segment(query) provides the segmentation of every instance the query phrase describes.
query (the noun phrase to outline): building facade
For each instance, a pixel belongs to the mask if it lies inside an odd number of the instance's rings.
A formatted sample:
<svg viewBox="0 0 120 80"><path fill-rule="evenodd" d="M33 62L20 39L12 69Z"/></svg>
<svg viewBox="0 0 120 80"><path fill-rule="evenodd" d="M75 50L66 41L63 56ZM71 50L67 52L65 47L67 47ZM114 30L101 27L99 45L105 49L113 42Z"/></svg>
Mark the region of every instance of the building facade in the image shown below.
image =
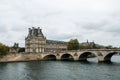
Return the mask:
<svg viewBox="0 0 120 80"><path fill-rule="evenodd" d="M25 52L28 53L41 53L53 51L66 50L67 48L67 42L59 41L51 40L47 40L45 36L43 35L42 30L43 29L38 28L40 27L36 28L32 27L34 28L29 28L28 36L25 38Z"/></svg>

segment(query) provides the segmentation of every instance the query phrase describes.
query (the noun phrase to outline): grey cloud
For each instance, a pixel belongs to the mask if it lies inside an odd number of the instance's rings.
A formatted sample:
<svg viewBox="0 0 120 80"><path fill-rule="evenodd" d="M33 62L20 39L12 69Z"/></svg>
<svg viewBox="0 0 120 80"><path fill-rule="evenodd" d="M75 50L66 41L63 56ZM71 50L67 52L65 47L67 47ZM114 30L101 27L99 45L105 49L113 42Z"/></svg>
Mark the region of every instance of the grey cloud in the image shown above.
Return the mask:
<svg viewBox="0 0 120 80"><path fill-rule="evenodd" d="M119 34L114 38L118 40L119 39L120 40L119 36L120 32L120 27L119 23L120 19L120 10L119 5L120 1L118 0L18 0L20 1L14 0L0 0L0 29L0 35L5 37L2 39L0 39L0 41L7 41L5 42L9 45L15 41L19 41L24 47L24 39L27 34L28 30L29 27L36 26L43 28L43 31L45 35L46 35L48 39L63 40L67 40L75 37L82 41L88 39L97 41L99 43L104 44L108 45L106 44L112 43L110 40L114 41L113 37L115 36L113 35ZM118 43L120 43L120 42L116 42L112 45L119 46ZM5 32L6 32L6 34L2 34ZM8 37L10 38L8 41ZM17 35L17 36L15 35L16 33ZM102 41L101 39L102 37Z"/></svg>
<svg viewBox="0 0 120 80"><path fill-rule="evenodd" d="M0 25L0 33L5 33L9 30L7 28L2 25Z"/></svg>
<svg viewBox="0 0 120 80"><path fill-rule="evenodd" d="M24 27L27 27L24 25L19 26L21 25L19 25L18 25L11 27L11 29L9 30L14 31L21 32L22 31L26 31L28 29Z"/></svg>
<svg viewBox="0 0 120 80"><path fill-rule="evenodd" d="M82 35L70 34L56 34L58 35L54 35L48 36L48 40L49 39L62 40L68 40L74 38L80 38L78 37L83 38L83 36Z"/></svg>
<svg viewBox="0 0 120 80"><path fill-rule="evenodd" d="M112 34L116 36L119 36L120 34L120 25L118 26L114 26L116 25L112 26L113 28L105 30L107 31L105 32L110 32Z"/></svg>
<svg viewBox="0 0 120 80"><path fill-rule="evenodd" d="M48 12L47 14L43 15L43 18L47 17L52 16L58 15L62 13L62 11L59 11L55 12Z"/></svg>
<svg viewBox="0 0 120 80"><path fill-rule="evenodd" d="M83 24L80 26L84 29L91 30L101 30L105 25L105 23L92 23L88 22L90 23Z"/></svg>

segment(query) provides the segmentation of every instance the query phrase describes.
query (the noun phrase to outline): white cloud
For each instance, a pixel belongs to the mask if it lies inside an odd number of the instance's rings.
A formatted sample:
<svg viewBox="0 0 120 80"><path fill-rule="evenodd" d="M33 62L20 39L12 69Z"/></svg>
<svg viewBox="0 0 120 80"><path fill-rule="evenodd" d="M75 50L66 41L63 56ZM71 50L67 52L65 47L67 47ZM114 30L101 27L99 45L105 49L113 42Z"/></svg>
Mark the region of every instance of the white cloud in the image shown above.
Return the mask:
<svg viewBox="0 0 120 80"><path fill-rule="evenodd" d="M18 0L0 0L0 36L3 36L1 37L0 41L5 43L11 46L14 42L19 42L21 46L24 46L24 39L26 35L27 37L28 28L33 26L42 28L45 35L48 39L63 40L68 40L75 37L79 39L81 43L81 41L86 41L88 38L90 41L94 40L98 43L108 45L110 44L115 46L119 46L120 40L119 36L120 32L119 33L120 27L120 13L120 7L119 5L120 1L118 0Z"/></svg>

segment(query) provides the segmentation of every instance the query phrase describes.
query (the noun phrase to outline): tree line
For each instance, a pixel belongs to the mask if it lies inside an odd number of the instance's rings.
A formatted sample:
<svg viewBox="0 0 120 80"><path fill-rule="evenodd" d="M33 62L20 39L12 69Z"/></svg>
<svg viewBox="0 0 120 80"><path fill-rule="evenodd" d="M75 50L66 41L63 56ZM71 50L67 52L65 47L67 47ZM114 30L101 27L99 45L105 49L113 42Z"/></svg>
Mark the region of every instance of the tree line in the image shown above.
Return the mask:
<svg viewBox="0 0 120 80"><path fill-rule="evenodd" d="M109 49L115 49L117 47L112 47L111 45L105 46L103 46L96 44L93 42L92 43L86 42L85 45L78 43L80 42L76 39L70 39L70 40L67 44L67 50L73 50L86 49L102 49L100 48Z"/></svg>
<svg viewBox="0 0 120 80"><path fill-rule="evenodd" d="M0 43L0 56L3 56L7 54L9 50L9 47L4 44Z"/></svg>

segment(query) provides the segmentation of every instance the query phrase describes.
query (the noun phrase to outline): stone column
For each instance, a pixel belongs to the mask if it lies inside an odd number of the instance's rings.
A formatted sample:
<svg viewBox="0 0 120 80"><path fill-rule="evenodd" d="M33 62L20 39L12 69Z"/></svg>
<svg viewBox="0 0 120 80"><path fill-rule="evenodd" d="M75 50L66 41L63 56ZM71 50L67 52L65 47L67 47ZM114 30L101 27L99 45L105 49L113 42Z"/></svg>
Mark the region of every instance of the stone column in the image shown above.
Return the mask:
<svg viewBox="0 0 120 80"><path fill-rule="evenodd" d="M40 32L40 27L38 27L38 35Z"/></svg>
<svg viewBox="0 0 120 80"><path fill-rule="evenodd" d="M59 55L56 56L56 60L61 60L61 58L60 54L58 52Z"/></svg>
<svg viewBox="0 0 120 80"><path fill-rule="evenodd" d="M104 62L104 57L102 56L98 56L98 62Z"/></svg>

